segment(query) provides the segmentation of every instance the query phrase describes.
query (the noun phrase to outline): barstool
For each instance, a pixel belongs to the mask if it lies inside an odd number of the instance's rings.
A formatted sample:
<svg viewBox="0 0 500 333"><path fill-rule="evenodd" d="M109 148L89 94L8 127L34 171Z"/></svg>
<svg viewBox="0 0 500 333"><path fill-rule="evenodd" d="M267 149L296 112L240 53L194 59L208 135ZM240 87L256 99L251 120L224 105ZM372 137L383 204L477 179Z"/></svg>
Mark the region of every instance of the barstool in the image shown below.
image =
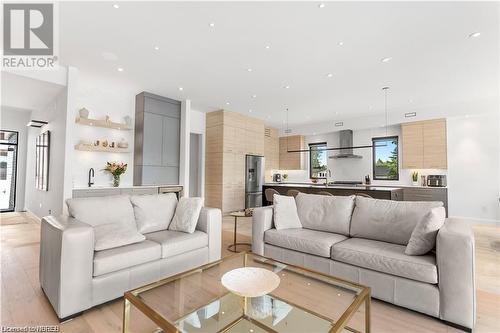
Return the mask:
<svg viewBox="0 0 500 333"><path fill-rule="evenodd" d="M286 194L287 196L291 196L295 198L300 192L300 191L293 189L289 190L288 190Z"/></svg>
<svg viewBox="0 0 500 333"><path fill-rule="evenodd" d="M270 188L267 188L264 192L266 201L272 204L273 204L273 200L274 194L278 194L279 196L279 192L274 189Z"/></svg>
<svg viewBox="0 0 500 333"><path fill-rule="evenodd" d="M326 191L321 191L315 194L319 195L334 196L332 193Z"/></svg>
<svg viewBox="0 0 500 333"><path fill-rule="evenodd" d="M373 198L373 197L365 193L355 193L356 196L366 197L367 198Z"/></svg>

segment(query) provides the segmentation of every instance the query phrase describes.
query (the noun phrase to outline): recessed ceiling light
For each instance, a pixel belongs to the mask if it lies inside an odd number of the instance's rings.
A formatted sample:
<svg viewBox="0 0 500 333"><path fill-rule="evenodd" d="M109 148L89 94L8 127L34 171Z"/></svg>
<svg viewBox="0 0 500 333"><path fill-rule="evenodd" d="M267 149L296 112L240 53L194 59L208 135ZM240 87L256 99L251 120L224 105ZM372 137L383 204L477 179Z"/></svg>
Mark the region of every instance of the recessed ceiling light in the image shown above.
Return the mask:
<svg viewBox="0 0 500 333"><path fill-rule="evenodd" d="M327 76L329 78L333 77L333 74L332 73L328 73Z"/></svg>
<svg viewBox="0 0 500 333"><path fill-rule="evenodd" d="M343 41L339 41L338 44L339 46L343 46L344 44L344 42Z"/></svg>
<svg viewBox="0 0 500 333"><path fill-rule="evenodd" d="M124 69L120 67L121 68L117 68L117 69L119 72L123 72L124 70Z"/></svg>
<svg viewBox="0 0 500 333"><path fill-rule="evenodd" d="M184 88L182 87L177 88L180 90L178 91L183 91Z"/></svg>
<svg viewBox="0 0 500 333"><path fill-rule="evenodd" d="M413 99L409 99L408 101L410 104L413 103Z"/></svg>
<svg viewBox="0 0 500 333"><path fill-rule="evenodd" d="M215 24L216 23L213 22L209 23L209 26L213 28L214 26L215 28Z"/></svg>
<svg viewBox="0 0 500 333"><path fill-rule="evenodd" d="M253 112L252 109L249 109L248 112L251 113Z"/></svg>
<svg viewBox="0 0 500 333"><path fill-rule="evenodd" d="M386 63L392 60L392 57L384 57L386 58L382 58L381 61L381 62Z"/></svg>
<svg viewBox="0 0 500 333"><path fill-rule="evenodd" d="M154 46L155 51L156 50L159 50L161 48L158 46Z"/></svg>
<svg viewBox="0 0 500 333"><path fill-rule="evenodd" d="M321 3L317 6L320 8L324 8L325 6L325 4L323 3Z"/></svg>
<svg viewBox="0 0 500 333"><path fill-rule="evenodd" d="M248 68L247 70L248 72L252 72L252 68Z"/></svg>
<svg viewBox="0 0 500 333"><path fill-rule="evenodd" d="M338 111L334 113L336 114L334 115L338 115Z"/></svg>
<svg viewBox="0 0 500 333"><path fill-rule="evenodd" d="M113 8L118 9L120 7L119 4L115 3L114 5L113 3Z"/></svg>
<svg viewBox="0 0 500 333"><path fill-rule="evenodd" d="M266 49L270 49L270 45L266 45L265 48Z"/></svg>
<svg viewBox="0 0 500 333"><path fill-rule="evenodd" d="M257 96L255 93L253 96L252 94L252 98L256 98Z"/></svg>
<svg viewBox="0 0 500 333"><path fill-rule="evenodd" d="M470 34L467 36L470 38L475 38L480 36L482 34L479 32L474 32Z"/></svg>
<svg viewBox="0 0 500 333"><path fill-rule="evenodd" d="M290 87L291 86L287 85L283 87L286 89L289 89Z"/></svg>
<svg viewBox="0 0 500 333"><path fill-rule="evenodd" d="M271 115L267 115L267 119L271 119Z"/></svg>
<svg viewBox="0 0 500 333"><path fill-rule="evenodd" d="M230 102L227 102L224 104L229 105L230 105Z"/></svg>
<svg viewBox="0 0 500 333"><path fill-rule="evenodd" d="M370 105L369 108L369 110L372 110L373 108L374 107Z"/></svg>

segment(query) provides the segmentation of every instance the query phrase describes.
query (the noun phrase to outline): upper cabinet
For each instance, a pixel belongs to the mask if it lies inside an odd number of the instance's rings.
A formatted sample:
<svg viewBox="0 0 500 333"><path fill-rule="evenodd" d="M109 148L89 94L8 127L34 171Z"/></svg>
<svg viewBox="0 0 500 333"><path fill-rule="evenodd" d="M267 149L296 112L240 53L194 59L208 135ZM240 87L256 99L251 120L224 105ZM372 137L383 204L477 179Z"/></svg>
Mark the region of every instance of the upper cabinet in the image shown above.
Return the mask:
<svg viewBox="0 0 500 333"><path fill-rule="evenodd" d="M402 169L447 169L447 146L446 123L446 119L437 119L433 120L415 122L402 124Z"/></svg>
<svg viewBox="0 0 500 333"><path fill-rule="evenodd" d="M270 127L265 127L264 144L265 168L265 181L268 182L272 181L272 170L279 170L279 133L278 129Z"/></svg>
<svg viewBox="0 0 500 333"><path fill-rule="evenodd" d="M134 185L143 185L178 184L179 180L180 140L180 127L181 103L178 101L144 92L136 96L136 109L134 163Z"/></svg>
<svg viewBox="0 0 500 333"><path fill-rule="evenodd" d="M279 170L300 170L304 169L303 154L298 152L290 152L288 151L300 150L304 149L305 143L304 136L300 135L296 135L292 136L279 137Z"/></svg>

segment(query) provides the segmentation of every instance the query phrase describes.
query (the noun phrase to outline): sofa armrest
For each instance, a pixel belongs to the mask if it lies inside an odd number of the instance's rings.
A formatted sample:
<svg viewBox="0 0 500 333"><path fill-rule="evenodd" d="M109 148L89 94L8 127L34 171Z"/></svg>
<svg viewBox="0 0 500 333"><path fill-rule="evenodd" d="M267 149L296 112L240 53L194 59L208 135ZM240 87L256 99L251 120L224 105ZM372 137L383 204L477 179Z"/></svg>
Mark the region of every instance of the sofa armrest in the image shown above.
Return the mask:
<svg viewBox="0 0 500 333"><path fill-rule="evenodd" d="M252 252L260 255L264 255L264 236L265 232L273 227L273 206L266 206L264 207L255 208L253 212L252 223Z"/></svg>
<svg viewBox="0 0 500 333"><path fill-rule="evenodd" d="M221 259L222 235L222 217L220 209L203 207L200 214L197 224L196 229L204 232L208 234L209 240L209 262L212 262Z"/></svg>
<svg viewBox="0 0 500 333"><path fill-rule="evenodd" d="M59 318L64 318L91 307L94 246L94 232L91 226L73 218L65 216L58 217L46 216L41 221L40 259L39 270L39 277L41 285Z"/></svg>
<svg viewBox="0 0 500 333"><path fill-rule="evenodd" d="M468 222L460 219L448 218L445 223L438 233L436 243L437 261L439 276L440 304L440 318L472 329L475 323L476 315L475 262L475 252L474 237L472 229Z"/></svg>

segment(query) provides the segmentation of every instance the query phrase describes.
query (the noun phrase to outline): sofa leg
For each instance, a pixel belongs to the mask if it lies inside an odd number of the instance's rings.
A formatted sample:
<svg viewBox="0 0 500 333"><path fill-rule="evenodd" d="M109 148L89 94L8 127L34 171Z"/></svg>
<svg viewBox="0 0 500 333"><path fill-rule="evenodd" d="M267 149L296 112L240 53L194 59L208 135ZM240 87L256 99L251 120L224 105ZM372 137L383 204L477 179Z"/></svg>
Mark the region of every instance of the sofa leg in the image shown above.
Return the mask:
<svg viewBox="0 0 500 333"><path fill-rule="evenodd" d="M60 324L64 323L73 319L74 318L75 318L83 314L83 311L76 313L69 316L63 318L59 318L59 320Z"/></svg>
<svg viewBox="0 0 500 333"><path fill-rule="evenodd" d="M472 329L464 326L459 325L455 323L454 323L444 320L441 321L445 323L445 324L454 328L461 330L465 332L472 333Z"/></svg>

